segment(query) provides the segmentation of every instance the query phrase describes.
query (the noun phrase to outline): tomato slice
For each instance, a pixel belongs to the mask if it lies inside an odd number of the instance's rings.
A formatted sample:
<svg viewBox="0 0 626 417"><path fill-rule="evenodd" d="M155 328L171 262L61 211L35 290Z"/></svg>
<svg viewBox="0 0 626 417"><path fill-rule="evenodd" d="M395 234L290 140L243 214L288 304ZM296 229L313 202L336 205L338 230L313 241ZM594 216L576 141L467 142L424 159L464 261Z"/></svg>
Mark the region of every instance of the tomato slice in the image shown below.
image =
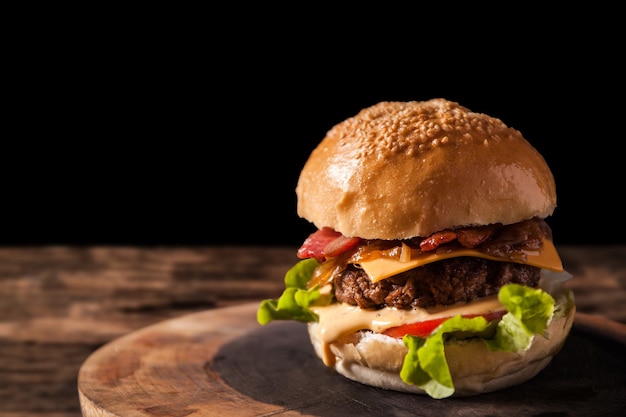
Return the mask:
<svg viewBox="0 0 626 417"><path fill-rule="evenodd" d="M407 334L423 338L427 337L442 323L452 317L445 317L441 318L408 324L390 328L382 332L385 335L396 338L401 338ZM473 314L461 315L465 318L473 318L478 316L482 316L488 321L499 319L507 312L505 311L497 311L484 314Z"/></svg>

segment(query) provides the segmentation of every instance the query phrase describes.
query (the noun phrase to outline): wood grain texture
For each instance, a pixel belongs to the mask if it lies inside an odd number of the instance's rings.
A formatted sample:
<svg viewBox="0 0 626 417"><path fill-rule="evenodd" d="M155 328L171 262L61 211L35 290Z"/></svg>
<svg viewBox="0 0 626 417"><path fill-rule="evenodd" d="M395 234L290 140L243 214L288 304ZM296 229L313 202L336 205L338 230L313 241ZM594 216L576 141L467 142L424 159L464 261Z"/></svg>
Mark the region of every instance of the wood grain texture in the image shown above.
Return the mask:
<svg viewBox="0 0 626 417"><path fill-rule="evenodd" d="M533 380L513 388L479 396L436 400L424 396L381 390L350 381L326 368L314 354L304 324L295 322L275 322L263 327L255 323L258 302L188 315L144 328L109 343L90 356L81 368L78 378L78 387L84 416L191 417L311 416L322 417L412 415L419 409L422 416L502 415L517 417L532 415L605 416L622 416L626 408L626 359L622 353L626 345L595 337L574 328L564 347L548 366Z"/></svg>
<svg viewBox="0 0 626 417"><path fill-rule="evenodd" d="M589 314L601 316L626 325L626 260L625 255L626 246L567 246L558 248L567 271L573 274L573 278L568 284L575 294L578 311Z"/></svg>
<svg viewBox="0 0 626 417"><path fill-rule="evenodd" d="M90 354L108 342L146 326L193 313L248 303L278 296L282 290L284 273L296 260L296 248L239 247L139 248L133 247L25 247L21 248L0 248L0 415L10 417L77 417L81 416L77 388L77 375L80 367ZM626 245L614 246L573 246L559 247L565 267L575 276L569 285L574 289L579 312L606 319L626 325Z"/></svg>
<svg viewBox="0 0 626 417"><path fill-rule="evenodd" d="M0 415L10 417L52 416L77 417L81 415L76 386L78 368L92 352L108 341L142 327L188 313L233 305L275 296L282 291L282 279L286 270L297 260L294 248L259 248L221 247L213 248L43 247L0 248Z"/></svg>
<svg viewBox="0 0 626 417"><path fill-rule="evenodd" d="M192 416L253 416L274 414L282 408L255 401L229 387L211 367L220 347L258 327L254 319L258 305L254 303L241 306L198 313L145 328L107 344L90 356L81 368L78 378L78 389L84 416L170 416L175 417Z"/></svg>

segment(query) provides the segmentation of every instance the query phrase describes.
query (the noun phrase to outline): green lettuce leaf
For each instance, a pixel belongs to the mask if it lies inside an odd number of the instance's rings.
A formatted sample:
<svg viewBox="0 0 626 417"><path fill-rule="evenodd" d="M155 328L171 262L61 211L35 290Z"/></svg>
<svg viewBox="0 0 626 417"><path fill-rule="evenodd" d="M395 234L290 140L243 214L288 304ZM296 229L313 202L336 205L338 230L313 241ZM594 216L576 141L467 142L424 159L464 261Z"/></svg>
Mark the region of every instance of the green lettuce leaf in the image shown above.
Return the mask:
<svg viewBox="0 0 626 417"><path fill-rule="evenodd" d="M498 295L499 300L508 312L497 322L489 322L482 317L464 318L459 315L445 321L426 338L407 335L402 339L408 350L404 360L400 375L405 382L419 387L432 397L437 399L452 396L455 390L445 355L445 342L451 338L481 338L490 350L515 352L529 349L536 334L545 335L548 325L554 314L555 302L551 295L540 289L535 289L517 284L509 284L502 287ZM257 312L257 320L262 326L274 320L294 320L304 322L318 321L319 317L309 308L314 305L327 305L334 301L333 294L321 294L318 286L307 288L307 284L310 280L315 269L320 264L314 259L307 259L298 262L284 275L285 289L277 300L269 299L262 301Z"/></svg>
<svg viewBox="0 0 626 417"><path fill-rule="evenodd" d="M450 396L454 393L454 386L445 355L445 345L447 333L461 332L465 334L481 334L489 327L489 323L484 317L477 317L469 319L458 315L443 322L430 336L425 339L409 335L403 336L403 341L409 352L405 357L400 375L405 382L419 387L432 397L438 399Z"/></svg>
<svg viewBox="0 0 626 417"><path fill-rule="evenodd" d="M449 337L480 337L487 345L490 350L513 351L523 351L530 347L535 334L544 334L552 317L554 308L554 299L547 292L517 284L509 284L502 287L499 293L499 299L508 311L498 323L493 337L484 337L490 325L483 317L465 318L459 315L445 321L425 339L408 335L404 336L403 341L408 350L404 360L400 375L406 383L416 385L432 397L438 399L451 396L454 392L454 386L445 355L444 344Z"/></svg>
<svg viewBox="0 0 626 417"><path fill-rule="evenodd" d="M284 279L285 289L278 300L268 299L262 301L257 311L257 320L260 324L264 325L274 320L294 320L304 322L309 322L318 321L318 317L314 312L309 309L310 305L315 302L328 304L331 300L325 300L330 296L321 294L318 285L307 290L307 283L310 280L314 270L319 264L315 259L312 258L300 261L287 271Z"/></svg>
<svg viewBox="0 0 626 417"><path fill-rule="evenodd" d="M535 334L545 335L549 323L554 313L555 301L551 295L540 289L535 289L517 284L510 284L501 288L498 296L499 300L505 307L508 313L503 316L501 321L498 325L494 338L484 340L490 350L495 350L514 352L527 350L531 345Z"/></svg>

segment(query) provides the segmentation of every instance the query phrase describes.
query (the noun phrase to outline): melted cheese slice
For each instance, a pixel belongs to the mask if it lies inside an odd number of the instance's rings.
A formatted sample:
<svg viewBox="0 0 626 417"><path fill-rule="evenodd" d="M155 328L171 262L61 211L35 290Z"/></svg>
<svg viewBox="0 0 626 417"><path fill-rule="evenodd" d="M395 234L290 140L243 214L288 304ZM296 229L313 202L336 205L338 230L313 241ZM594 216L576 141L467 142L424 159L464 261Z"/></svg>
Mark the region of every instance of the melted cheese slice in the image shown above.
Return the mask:
<svg viewBox="0 0 626 417"><path fill-rule="evenodd" d="M498 261L521 263L551 270L557 272L562 272L563 268L561 260L555 247L552 241L544 238L542 248L538 251L522 251L526 258L512 259L495 257L470 248L460 248L449 252L441 253L426 253L425 255L403 262L390 258L378 258L366 261L361 261L358 264L368 275L372 282L377 282L386 278L429 263L451 258L468 256L481 258Z"/></svg>
<svg viewBox="0 0 626 417"><path fill-rule="evenodd" d="M316 337L320 342L320 354L325 365L332 367L337 360L330 347L330 346L344 336L364 329L368 329L376 333L380 333L389 328L401 325L454 316L458 314L482 314L505 309L494 295L467 303L460 303L450 306L430 309L414 308L410 310L405 310L388 307L378 310L369 310L341 303L337 303L321 307L313 307L312 310L319 316L319 323L316 329Z"/></svg>
<svg viewBox="0 0 626 417"><path fill-rule="evenodd" d="M337 340L342 336L363 329L368 329L380 333L389 328L407 324L454 316L458 314L483 314L503 310L504 308L495 295L468 302L463 302L448 306L425 309L417 307L409 310L405 310L388 307L377 310L362 309L358 307L340 303L311 308L319 317L319 324L321 340L325 343L331 343Z"/></svg>

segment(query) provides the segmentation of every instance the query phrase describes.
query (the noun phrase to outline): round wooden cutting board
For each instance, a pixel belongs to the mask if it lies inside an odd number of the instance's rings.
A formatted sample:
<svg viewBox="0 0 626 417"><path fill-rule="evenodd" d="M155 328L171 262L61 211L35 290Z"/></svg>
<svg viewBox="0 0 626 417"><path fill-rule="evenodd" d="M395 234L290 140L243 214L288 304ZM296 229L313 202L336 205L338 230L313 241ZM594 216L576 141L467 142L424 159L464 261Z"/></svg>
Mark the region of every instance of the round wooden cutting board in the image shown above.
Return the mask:
<svg viewBox="0 0 626 417"><path fill-rule="evenodd" d="M319 416L323 417L366 416L527 416L531 415L594 416L624 416L626 409L626 357L623 344L585 331L575 326L563 349L539 376L522 385L498 392L472 397L435 400L428 397L378 389L351 381L326 368L314 354L303 322L273 322L263 327L256 322L257 302L244 305L200 312L169 320L144 328L112 341L94 352L81 366L78 377L78 390L83 416L164 416L173 417L194 416Z"/></svg>

